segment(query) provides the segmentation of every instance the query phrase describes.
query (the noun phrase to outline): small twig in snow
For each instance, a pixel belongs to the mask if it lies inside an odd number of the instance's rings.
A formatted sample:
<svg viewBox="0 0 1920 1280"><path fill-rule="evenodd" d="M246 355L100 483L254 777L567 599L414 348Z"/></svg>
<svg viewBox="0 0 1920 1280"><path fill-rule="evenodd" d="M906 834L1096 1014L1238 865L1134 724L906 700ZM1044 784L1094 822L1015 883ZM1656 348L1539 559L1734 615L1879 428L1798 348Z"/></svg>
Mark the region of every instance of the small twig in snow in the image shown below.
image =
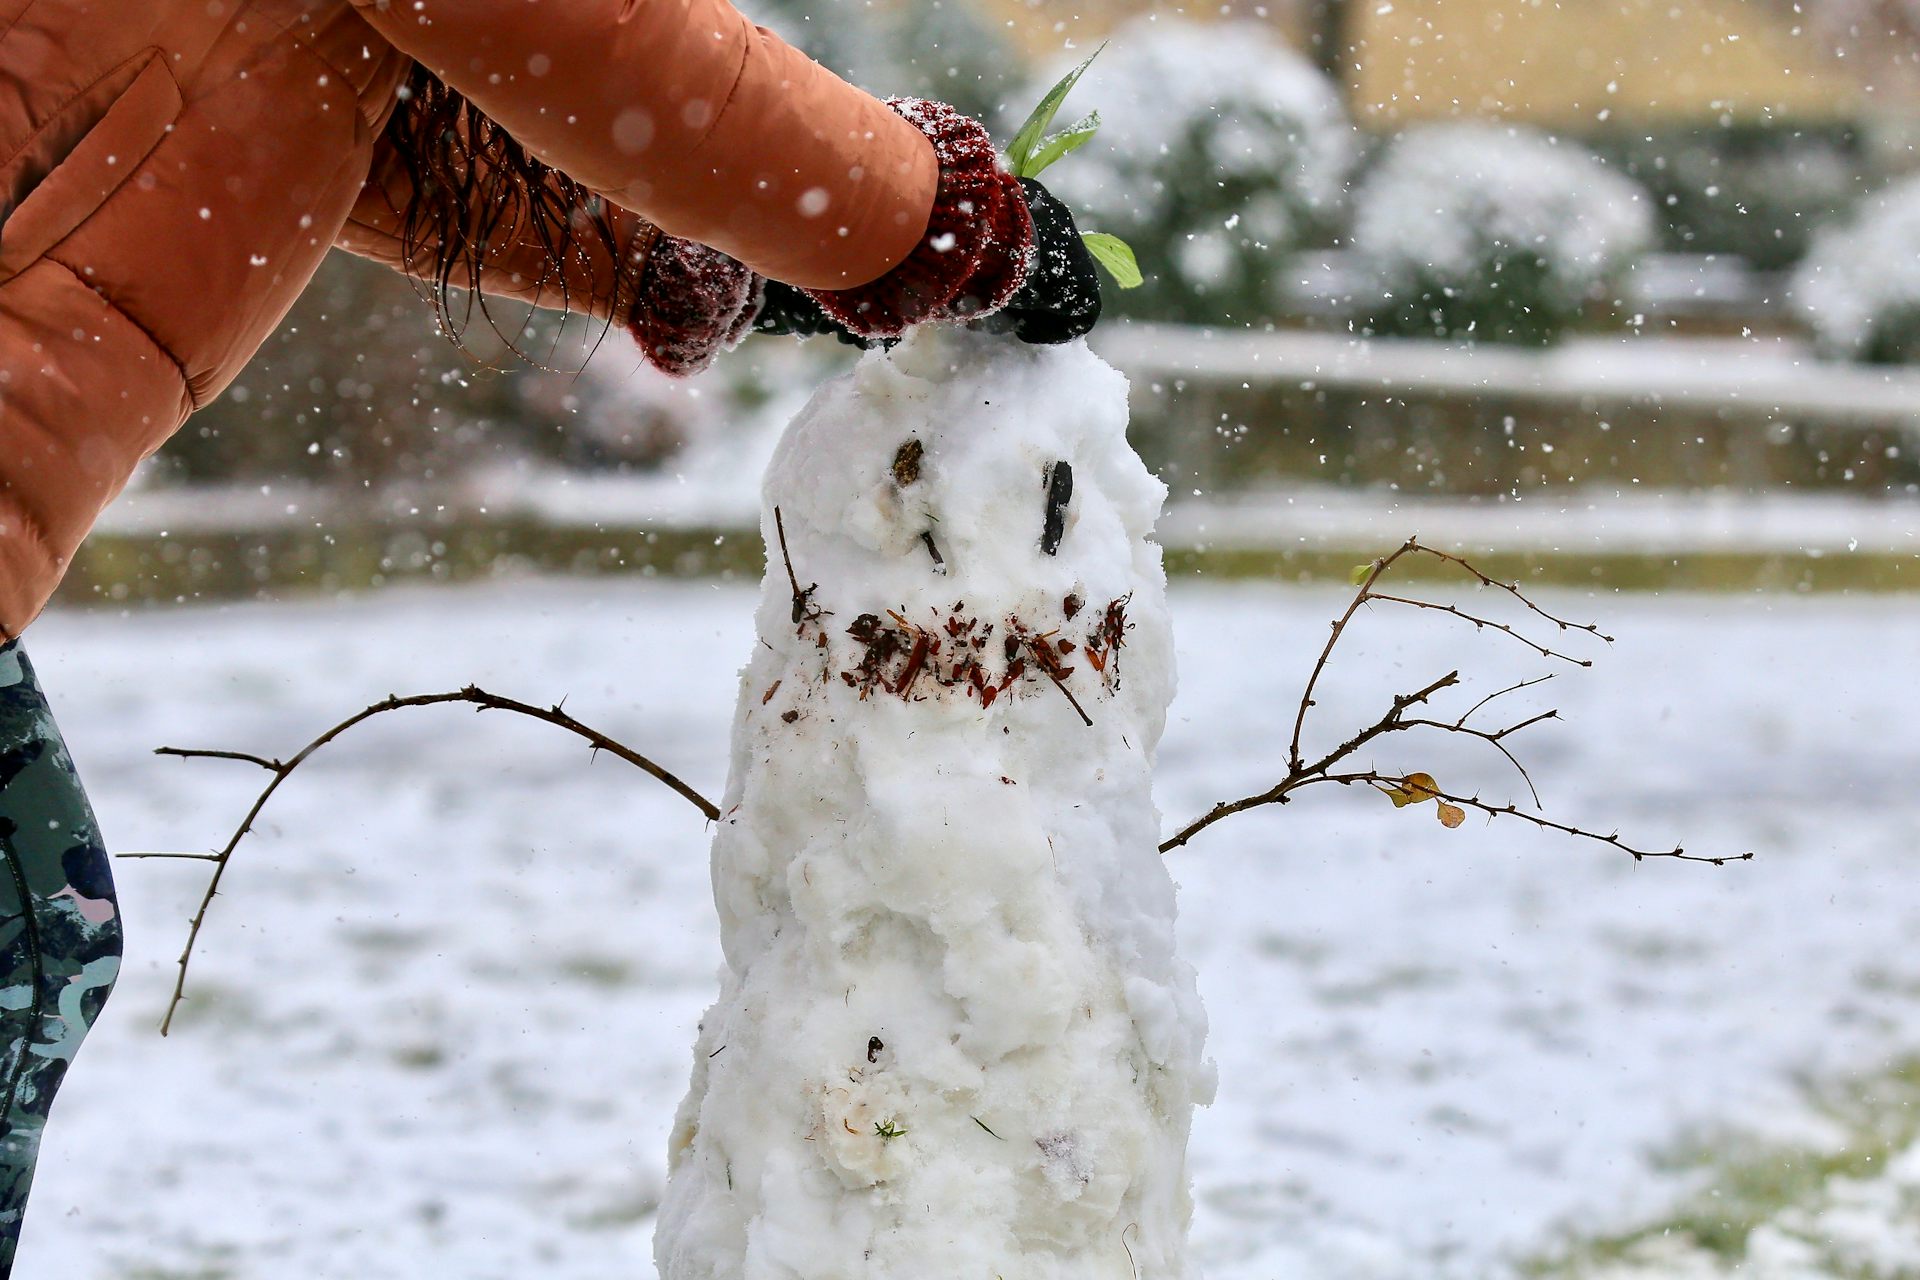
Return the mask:
<svg viewBox="0 0 1920 1280"><path fill-rule="evenodd" d="M1028 650L1041 670L1062 693L1087 727L1092 727L1094 722L1067 685L1056 654L1049 645L1047 636L1034 637L1029 636L1026 640Z"/></svg>
<svg viewBox="0 0 1920 1280"><path fill-rule="evenodd" d="M781 508L777 504L774 508L777 536L785 568L792 589L792 622L797 625L821 616L821 612L811 601L818 586L817 582L802 589L798 582L788 545Z"/></svg>
<svg viewBox="0 0 1920 1280"><path fill-rule="evenodd" d="M249 753L218 750L185 750L167 747L155 749L154 754L176 756L184 758L222 759L250 763L267 770L276 770L283 767L282 762Z"/></svg>
<svg viewBox="0 0 1920 1280"><path fill-rule="evenodd" d="M1512 764L1528 787L1536 809L1542 807L1540 796L1529 772L1502 740L1508 736L1546 720L1559 718L1559 711L1551 709L1497 731L1489 731L1466 727L1464 721L1444 722L1426 719L1415 719L1402 722L1406 728L1424 727L1475 737L1492 745Z"/></svg>

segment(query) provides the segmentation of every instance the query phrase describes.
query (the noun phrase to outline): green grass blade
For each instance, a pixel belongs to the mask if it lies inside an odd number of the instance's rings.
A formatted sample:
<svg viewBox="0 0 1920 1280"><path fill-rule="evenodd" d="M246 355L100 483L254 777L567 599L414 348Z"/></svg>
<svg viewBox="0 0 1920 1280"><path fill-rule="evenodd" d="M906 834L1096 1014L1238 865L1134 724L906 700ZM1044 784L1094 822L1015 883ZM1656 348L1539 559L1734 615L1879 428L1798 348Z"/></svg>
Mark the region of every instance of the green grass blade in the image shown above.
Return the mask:
<svg viewBox="0 0 1920 1280"><path fill-rule="evenodd" d="M1093 232L1084 234L1082 238L1095 260L1111 274L1122 290L1139 287L1144 280L1133 251L1126 242L1110 234Z"/></svg>
<svg viewBox="0 0 1920 1280"><path fill-rule="evenodd" d="M1017 176L1033 176L1027 169L1034 154L1065 99L1094 60L1105 47L1104 42L1092 55L1055 84L1030 115L1015 136L1006 153L1012 172Z"/></svg>

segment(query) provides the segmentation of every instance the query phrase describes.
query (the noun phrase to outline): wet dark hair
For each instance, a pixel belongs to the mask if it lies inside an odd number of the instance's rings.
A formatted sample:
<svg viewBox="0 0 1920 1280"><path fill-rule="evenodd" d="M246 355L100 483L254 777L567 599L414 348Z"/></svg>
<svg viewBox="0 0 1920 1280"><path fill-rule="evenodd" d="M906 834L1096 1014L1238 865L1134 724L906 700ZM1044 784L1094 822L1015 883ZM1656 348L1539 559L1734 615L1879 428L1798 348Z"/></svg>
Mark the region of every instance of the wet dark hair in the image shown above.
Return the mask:
<svg viewBox="0 0 1920 1280"><path fill-rule="evenodd" d="M585 253L582 241L591 236L615 265L615 278L607 283L615 300L632 297L641 264L623 252L605 202L563 173L540 161L464 96L416 64L385 132L410 180L411 191L402 215L402 252L424 284L444 331L458 346L476 304L489 325L500 332L477 285L491 248L529 240L538 246L545 263L531 289L541 305L574 311L564 270L569 260ZM471 290L457 309L451 295L454 289Z"/></svg>

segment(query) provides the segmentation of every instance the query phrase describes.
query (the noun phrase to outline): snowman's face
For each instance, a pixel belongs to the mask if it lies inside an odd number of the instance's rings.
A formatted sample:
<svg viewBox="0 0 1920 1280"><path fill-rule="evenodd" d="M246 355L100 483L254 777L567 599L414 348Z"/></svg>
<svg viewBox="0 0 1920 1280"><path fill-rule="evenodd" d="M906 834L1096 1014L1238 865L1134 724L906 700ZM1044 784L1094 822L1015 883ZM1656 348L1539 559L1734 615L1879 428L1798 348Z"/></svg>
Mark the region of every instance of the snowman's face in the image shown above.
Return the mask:
<svg viewBox="0 0 1920 1280"><path fill-rule="evenodd" d="M1121 649L1139 638L1132 602L1142 583L1161 584L1158 551L1147 539L1164 493L1126 444L1127 384L1082 346L1035 349L1000 336L926 330L887 353L871 353L853 373L824 389L788 432L767 481L770 544L787 563L776 562L765 608L786 611L824 662L823 678L862 699L967 700L984 709L1032 692L1066 699L1089 724L1094 703L1117 691Z"/></svg>
<svg viewBox="0 0 1920 1280"><path fill-rule="evenodd" d="M784 439L767 482L768 508L781 507L800 570L818 578L822 559L843 579L873 584L881 595L897 599L923 590L946 596L959 583L1003 606L1028 590L1056 598L1076 590L1087 598L1124 595L1136 573L1133 550L1147 538L1165 493L1126 443L1126 380L1079 344L1050 348L1028 347L1004 336L928 327L889 352L871 352L853 373L822 390Z"/></svg>

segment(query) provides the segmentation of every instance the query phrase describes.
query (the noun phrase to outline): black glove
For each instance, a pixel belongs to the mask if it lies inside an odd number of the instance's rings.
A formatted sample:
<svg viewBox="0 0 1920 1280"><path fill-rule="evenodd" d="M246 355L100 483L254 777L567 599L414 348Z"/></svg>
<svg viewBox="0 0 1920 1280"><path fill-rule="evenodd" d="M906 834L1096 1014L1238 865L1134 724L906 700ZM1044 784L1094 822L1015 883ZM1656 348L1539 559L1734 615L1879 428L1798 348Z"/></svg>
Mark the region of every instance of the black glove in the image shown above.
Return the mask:
<svg viewBox="0 0 1920 1280"><path fill-rule="evenodd" d="M1079 233L1069 209L1036 181L1022 178L1034 227L1033 260L1026 280L1007 307L978 323L993 332L1009 332L1026 343L1049 345L1064 343L1091 331L1101 316L1102 300L1097 266Z"/></svg>
<svg viewBox="0 0 1920 1280"><path fill-rule="evenodd" d="M1021 178L1034 226L1033 259L1025 282L1006 307L974 324L993 333L1010 333L1023 342L1047 345L1064 343L1090 332L1101 316L1102 300L1097 266L1079 233L1069 209L1036 180ZM816 302L802 290L774 281L766 282L764 304L752 327L753 333L805 337L830 333L840 342L865 349L874 344L851 333L828 318Z"/></svg>
<svg viewBox="0 0 1920 1280"><path fill-rule="evenodd" d="M777 281L767 280L764 287L764 303L751 328L754 333L782 336L809 337L829 333L842 343L866 349L870 344L829 319L815 301L802 290Z"/></svg>

